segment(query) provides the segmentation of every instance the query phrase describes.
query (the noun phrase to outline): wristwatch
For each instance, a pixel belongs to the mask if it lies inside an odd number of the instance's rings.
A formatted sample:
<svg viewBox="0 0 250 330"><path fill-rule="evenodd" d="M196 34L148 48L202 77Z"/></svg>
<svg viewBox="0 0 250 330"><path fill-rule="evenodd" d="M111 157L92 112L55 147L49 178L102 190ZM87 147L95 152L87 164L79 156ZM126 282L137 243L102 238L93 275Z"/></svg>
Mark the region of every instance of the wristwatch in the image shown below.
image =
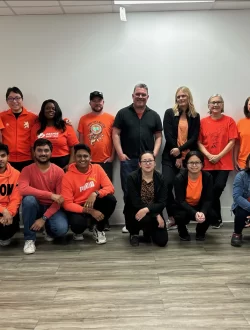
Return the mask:
<svg viewBox="0 0 250 330"><path fill-rule="evenodd" d="M47 218L44 214L41 218L46 222L48 218L48 216Z"/></svg>
<svg viewBox="0 0 250 330"><path fill-rule="evenodd" d="M99 197L100 194L99 191L96 190L95 192L97 196L95 197Z"/></svg>

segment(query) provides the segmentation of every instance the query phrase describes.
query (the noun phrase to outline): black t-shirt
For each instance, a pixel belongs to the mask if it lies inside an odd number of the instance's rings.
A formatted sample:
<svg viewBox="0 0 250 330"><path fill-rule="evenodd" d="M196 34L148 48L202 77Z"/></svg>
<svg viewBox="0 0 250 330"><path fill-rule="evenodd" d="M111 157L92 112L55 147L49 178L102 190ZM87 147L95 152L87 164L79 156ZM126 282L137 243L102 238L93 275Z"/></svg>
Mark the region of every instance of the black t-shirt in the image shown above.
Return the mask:
<svg viewBox="0 0 250 330"><path fill-rule="evenodd" d="M120 138L123 151L129 158L138 158L141 153L145 151L153 151L155 139L153 135L157 132L162 131L162 123L159 115L153 110L147 107L146 108L141 118L139 118L134 109L133 104L120 110L118 112L115 118L114 124L113 126L121 130Z"/></svg>

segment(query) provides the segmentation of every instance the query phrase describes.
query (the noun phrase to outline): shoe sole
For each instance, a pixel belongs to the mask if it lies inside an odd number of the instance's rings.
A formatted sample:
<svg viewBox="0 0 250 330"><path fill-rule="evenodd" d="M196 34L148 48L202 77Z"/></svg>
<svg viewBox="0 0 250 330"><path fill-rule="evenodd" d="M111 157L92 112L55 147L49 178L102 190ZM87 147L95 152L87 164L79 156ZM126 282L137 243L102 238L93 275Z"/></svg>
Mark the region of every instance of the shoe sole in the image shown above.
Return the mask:
<svg viewBox="0 0 250 330"><path fill-rule="evenodd" d="M34 252L36 251L32 252L27 252L23 251L24 253L24 254L28 255L36 253Z"/></svg>
<svg viewBox="0 0 250 330"><path fill-rule="evenodd" d="M106 244L107 241L103 242L100 242L96 241L96 245L97 244L99 245Z"/></svg>
<svg viewBox="0 0 250 330"><path fill-rule="evenodd" d="M177 228L177 226L172 226L168 228L167 227L167 231L176 230Z"/></svg>
<svg viewBox="0 0 250 330"><path fill-rule="evenodd" d="M223 223L222 223L218 226L212 226L212 229L220 229L223 225Z"/></svg>

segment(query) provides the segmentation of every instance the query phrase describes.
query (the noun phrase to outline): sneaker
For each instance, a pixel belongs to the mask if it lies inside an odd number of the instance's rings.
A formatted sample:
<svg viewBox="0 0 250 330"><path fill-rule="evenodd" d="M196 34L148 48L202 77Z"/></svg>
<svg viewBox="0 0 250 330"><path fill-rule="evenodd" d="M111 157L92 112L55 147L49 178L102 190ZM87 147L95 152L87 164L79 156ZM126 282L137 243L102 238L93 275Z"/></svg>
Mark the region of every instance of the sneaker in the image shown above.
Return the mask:
<svg viewBox="0 0 250 330"><path fill-rule="evenodd" d="M110 226L108 222L106 223L105 223L104 227L104 231L110 231Z"/></svg>
<svg viewBox="0 0 250 330"><path fill-rule="evenodd" d="M31 254L35 253L36 250L35 241L31 240L26 240L25 243L23 251L26 254Z"/></svg>
<svg viewBox="0 0 250 330"><path fill-rule="evenodd" d="M185 225L183 228L182 227L180 231L179 228L178 228L180 240L185 241L191 241L191 237L186 227Z"/></svg>
<svg viewBox="0 0 250 330"><path fill-rule="evenodd" d="M177 225L175 224L174 220L172 220L168 219L166 222L166 228L169 232L169 230L173 230L177 229Z"/></svg>
<svg viewBox="0 0 250 330"><path fill-rule="evenodd" d="M197 234L196 232L196 240L199 241L205 241L205 234Z"/></svg>
<svg viewBox="0 0 250 330"><path fill-rule="evenodd" d="M73 240L76 241L83 241L84 239L83 234L77 234L73 233Z"/></svg>
<svg viewBox="0 0 250 330"><path fill-rule="evenodd" d="M131 235L130 238L130 244L135 247L135 246L139 246L139 236L137 235Z"/></svg>
<svg viewBox="0 0 250 330"><path fill-rule="evenodd" d="M45 229L43 233L45 241L49 242L53 242L54 240L54 238L48 235L48 234Z"/></svg>
<svg viewBox="0 0 250 330"><path fill-rule="evenodd" d="M93 230L93 238L96 242L96 244L105 244L106 242L106 236L104 231L101 231L103 232L98 231L96 227L94 227Z"/></svg>
<svg viewBox="0 0 250 330"><path fill-rule="evenodd" d="M222 220L219 220L213 225L212 226L213 229L218 229L222 227L223 225L223 224Z"/></svg>
<svg viewBox="0 0 250 330"><path fill-rule="evenodd" d="M10 239L4 240L0 240L0 246L6 246L10 245L11 241L11 237Z"/></svg>
<svg viewBox="0 0 250 330"><path fill-rule="evenodd" d="M122 229L122 233L129 233L129 232L126 227L125 225Z"/></svg>
<svg viewBox="0 0 250 330"><path fill-rule="evenodd" d="M89 227L89 232L93 232L93 227L95 226L91 224Z"/></svg>
<svg viewBox="0 0 250 330"><path fill-rule="evenodd" d="M242 245L242 234L239 234L233 233L231 240L231 245L235 247L241 247Z"/></svg>

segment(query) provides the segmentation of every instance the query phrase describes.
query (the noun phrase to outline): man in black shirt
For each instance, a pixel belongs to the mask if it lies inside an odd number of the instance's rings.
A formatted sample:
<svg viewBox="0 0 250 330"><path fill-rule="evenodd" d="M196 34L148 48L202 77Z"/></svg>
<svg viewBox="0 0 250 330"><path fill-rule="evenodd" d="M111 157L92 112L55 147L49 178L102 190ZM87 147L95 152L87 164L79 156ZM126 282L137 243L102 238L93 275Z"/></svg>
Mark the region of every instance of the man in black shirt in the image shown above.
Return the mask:
<svg viewBox="0 0 250 330"><path fill-rule="evenodd" d="M155 157L159 152L162 140L162 123L159 115L153 110L146 106L149 97L147 84L137 84L132 95L133 102L131 105L119 110L115 118L113 129L113 142L117 153L121 163L120 168L121 185L124 195L124 199L126 198L127 190L127 178L130 173L138 168L138 161L141 153L147 151L153 151ZM127 232L125 227L122 232Z"/></svg>

